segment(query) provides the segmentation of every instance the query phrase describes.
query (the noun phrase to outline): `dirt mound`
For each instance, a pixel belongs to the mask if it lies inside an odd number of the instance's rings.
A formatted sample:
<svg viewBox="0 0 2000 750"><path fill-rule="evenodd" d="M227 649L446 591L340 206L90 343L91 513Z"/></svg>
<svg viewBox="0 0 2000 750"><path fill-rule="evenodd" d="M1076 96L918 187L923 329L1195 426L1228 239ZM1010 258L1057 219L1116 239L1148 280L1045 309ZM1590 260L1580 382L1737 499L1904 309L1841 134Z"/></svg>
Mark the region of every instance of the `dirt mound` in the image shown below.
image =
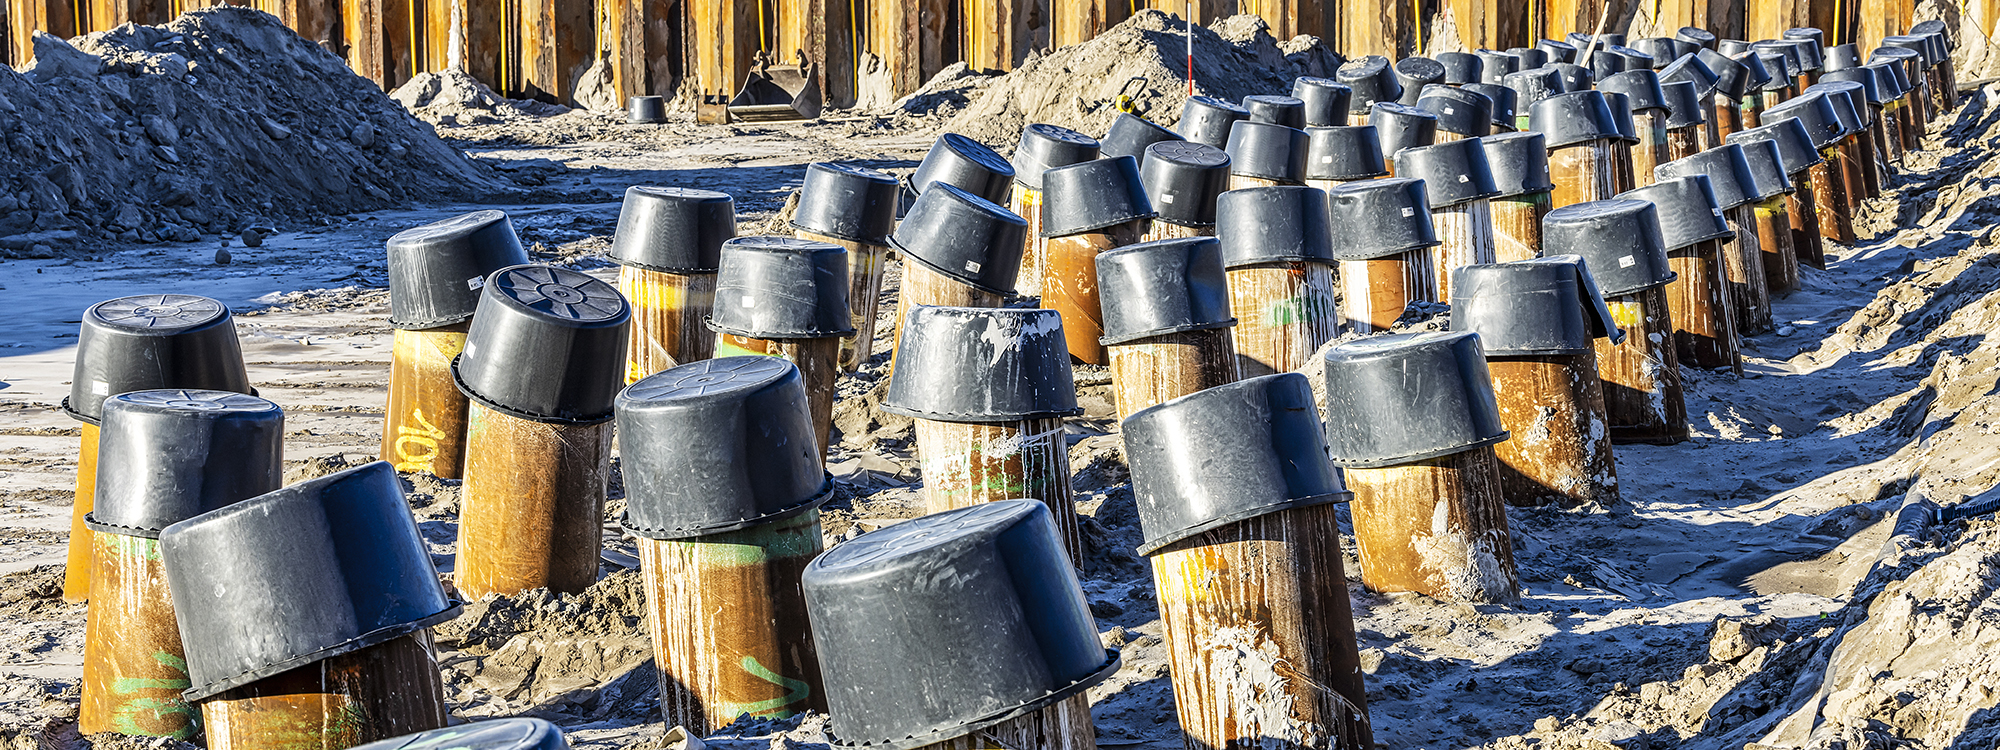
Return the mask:
<svg viewBox="0 0 2000 750"><path fill-rule="evenodd" d="M1092 40L1028 59L1021 67L985 85L971 104L944 127L997 147L1011 148L1026 124L1049 123L1096 135L1103 134L1118 114L1117 97L1134 78L1144 83L1129 91L1135 112L1169 128L1177 122L1187 96L1187 23L1157 10L1145 10ZM1213 28L1193 28L1196 93L1236 101L1250 94L1288 93L1293 79L1301 75L1332 76L1341 59L1313 37L1301 36L1280 44L1272 39L1262 18L1245 15L1218 20Z"/></svg>
<svg viewBox="0 0 2000 750"><path fill-rule="evenodd" d="M42 255L68 247L91 247L110 242L194 241L204 234L233 234L250 225L291 223L425 200L467 197L500 189L483 172L331 53L299 37L268 14L243 8L217 8L192 12L159 27L129 25L67 41L37 33L34 64L20 73L0 66L0 230L0 252Z"/></svg>

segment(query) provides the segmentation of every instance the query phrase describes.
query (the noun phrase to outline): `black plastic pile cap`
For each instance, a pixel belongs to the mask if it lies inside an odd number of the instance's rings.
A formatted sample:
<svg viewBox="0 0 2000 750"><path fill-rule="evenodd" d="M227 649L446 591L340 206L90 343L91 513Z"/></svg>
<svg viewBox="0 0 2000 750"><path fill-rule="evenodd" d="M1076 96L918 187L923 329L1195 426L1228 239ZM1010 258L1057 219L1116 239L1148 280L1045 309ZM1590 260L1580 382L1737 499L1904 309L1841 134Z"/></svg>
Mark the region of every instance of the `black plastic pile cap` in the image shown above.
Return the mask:
<svg viewBox="0 0 2000 750"><path fill-rule="evenodd" d="M1280 373L1213 387L1139 411L1123 421L1123 433L1144 542L1136 550L1146 556L1175 543L1230 524L1287 509L1343 501L1351 497L1335 467L1327 460L1326 441L1308 378L1298 373Z"/></svg>
<svg viewBox="0 0 2000 750"><path fill-rule="evenodd" d="M1190 141L1160 142L1149 147L1140 171L1142 185L1157 213L1157 219L1184 226L1204 227L1215 224L1215 199L1227 188L1231 158L1221 149Z"/></svg>
<svg viewBox="0 0 2000 750"><path fill-rule="evenodd" d="M1538 48L1524 47L1513 47L1505 51L1520 60L1519 70L1525 70L1537 68L1547 65L1550 61L1547 54Z"/></svg>
<svg viewBox="0 0 2000 750"><path fill-rule="evenodd" d="M1714 93L1723 97L1733 106L1750 90L1751 78L1749 71L1742 63L1705 48L1696 53L1696 60L1715 74Z"/></svg>
<svg viewBox="0 0 2000 750"><path fill-rule="evenodd" d="M1626 46L1628 37L1623 33L1607 32L1598 36L1596 42L1600 50L1608 46ZM1583 32L1571 32L1566 35L1566 40L1580 51L1590 44L1592 39L1592 34Z"/></svg>
<svg viewBox="0 0 2000 750"><path fill-rule="evenodd" d="M1735 234L1723 216L1720 202L1716 199L1707 174L1693 174L1676 178L1661 178L1652 185L1619 194L1617 198L1648 201L1655 206L1665 247L1670 252L1711 240L1728 239Z"/></svg>
<svg viewBox="0 0 2000 750"><path fill-rule="evenodd" d="M1437 85L1432 85L1425 88L1416 106L1436 116L1436 130L1474 138L1488 135L1492 130L1492 101L1481 93L1460 87Z"/></svg>
<svg viewBox="0 0 2000 750"><path fill-rule="evenodd" d="M1896 68L1904 88L1910 89L1923 85L1926 80L1921 65L1921 54L1915 50L1886 46L1873 51L1870 62L1880 59L1894 60L1897 64Z"/></svg>
<svg viewBox="0 0 2000 750"><path fill-rule="evenodd" d="M1901 86L1901 80L1896 73L1896 66L1893 62L1883 61L1865 65L1861 68L1871 73L1875 81L1877 91L1885 105L1903 97L1908 92Z"/></svg>
<svg viewBox="0 0 2000 750"><path fill-rule="evenodd" d="M734 238L724 245L722 267L718 275L710 327L721 332L755 339L811 339L845 336L854 334L848 303L849 277L847 251L839 245L790 237L754 236Z"/></svg>
<svg viewBox="0 0 2000 750"><path fill-rule="evenodd" d="M1420 180L1400 177L1343 184L1325 192L1332 239L1331 256L1339 260L1365 260L1386 257L1439 244L1428 207L1429 203L1425 183Z"/></svg>
<svg viewBox="0 0 2000 750"><path fill-rule="evenodd" d="M1649 201L1617 199L1579 203L1555 209L1543 218L1543 244L1545 257L1572 255L1583 257L1603 295L1607 297L1631 294L1670 283L1676 277L1670 268L1656 207Z"/></svg>
<svg viewBox="0 0 2000 750"><path fill-rule="evenodd" d="M1948 48L1955 48L1955 40L1945 33L1948 29L1943 20L1933 19L1920 21L1912 25L1909 30L1909 35L1943 35Z"/></svg>
<svg viewBox="0 0 2000 750"><path fill-rule="evenodd" d="M1949 60L1953 45L1948 34L1941 29L1928 32L1920 32L1913 29L1909 35L1918 37L1927 41L1926 51L1928 65L1933 66L1939 65Z"/></svg>
<svg viewBox="0 0 2000 750"><path fill-rule="evenodd" d="M1765 92L1780 92L1786 90L1795 82L1796 76L1789 75L1790 63L1787 57L1782 53L1766 51L1757 51L1754 56L1770 78L1761 85L1761 90Z"/></svg>
<svg viewBox="0 0 2000 750"><path fill-rule="evenodd" d="M659 96L636 96L628 98L626 122L632 124L657 124L666 122L665 102L664 98Z"/></svg>
<svg viewBox="0 0 2000 750"><path fill-rule="evenodd" d="M1141 117L1127 113L1120 113L1100 142L1100 157L1105 158L1128 156L1143 162L1147 148L1156 143L1183 140L1179 135L1170 130Z"/></svg>
<svg viewBox="0 0 2000 750"><path fill-rule="evenodd" d="M1816 28L1791 28L1782 33L1784 39L1801 41L1807 43L1800 48L1803 54L1802 61L1805 70L1812 71L1821 69L1821 52L1824 48L1824 32Z"/></svg>
<svg viewBox="0 0 2000 750"><path fill-rule="evenodd" d="M1307 129L1307 152L1304 177L1309 180L1332 180L1347 181L1379 177L1387 174L1386 162L1377 130L1371 125L1357 126L1319 127Z"/></svg>
<svg viewBox="0 0 2000 750"><path fill-rule="evenodd" d="M1438 53L1436 59L1445 69L1444 83L1452 85L1460 85L1480 82L1481 61L1474 53L1451 51Z"/></svg>
<svg viewBox="0 0 2000 750"><path fill-rule="evenodd" d="M1503 85L1507 76L1521 69L1521 61L1518 57L1503 51L1481 49L1474 53L1481 63L1479 82L1490 84Z"/></svg>
<svg viewBox="0 0 2000 750"><path fill-rule="evenodd" d="M1393 70L1387 58L1377 55L1371 55L1348 61L1336 71L1336 80L1350 87L1349 114L1368 114L1372 105L1378 102L1394 102L1400 99L1402 92Z"/></svg>
<svg viewBox="0 0 2000 750"><path fill-rule="evenodd" d="M1706 122L1707 112L1695 84L1685 81L1674 81L1662 83L1663 98L1667 106L1667 125L1670 130L1700 125Z"/></svg>
<svg viewBox="0 0 2000 750"><path fill-rule="evenodd" d="M1631 65L1627 63L1629 58L1616 50L1600 49L1591 55L1587 63L1595 79L1601 81L1623 72L1635 69L1650 70L1650 64Z"/></svg>
<svg viewBox="0 0 2000 750"><path fill-rule="evenodd" d="M896 351L898 362L881 408L892 413L937 421L983 423L1072 416L1079 414L1069 355L1059 314L1056 310L936 307L919 306L909 309Z"/></svg>
<svg viewBox="0 0 2000 750"><path fill-rule="evenodd" d="M276 404L258 397L221 391L175 389L138 391L116 395L103 402L103 428L98 445L95 506L85 519L87 527L99 532L151 538L173 523L278 489L283 483L283 413Z"/></svg>
<svg viewBox="0 0 2000 750"><path fill-rule="evenodd" d="M516 717L484 720L411 734L356 746L351 750L571 750L559 728L544 719Z"/></svg>
<svg viewBox="0 0 2000 750"><path fill-rule="evenodd" d="M634 186L627 189L609 256L620 264L652 271L685 274L710 274L716 271L721 243L737 234L733 199L726 193L689 188Z"/></svg>
<svg viewBox="0 0 2000 750"><path fill-rule="evenodd" d="M1626 45L1647 55L1652 62L1652 67L1658 69L1681 56L1680 48L1675 43L1673 39L1665 37L1651 37L1634 40Z"/></svg>
<svg viewBox="0 0 2000 750"><path fill-rule="evenodd" d="M971 287L1003 296L1014 293L1026 232L1026 221L999 205L951 185L922 193L890 239L890 245L912 260Z"/></svg>
<svg viewBox="0 0 2000 750"><path fill-rule="evenodd" d="M1403 104L1414 106L1426 86L1445 83L1446 73L1444 65L1439 61L1423 57L1409 57L1397 61L1393 68L1402 91L1398 101Z"/></svg>
<svg viewBox="0 0 2000 750"><path fill-rule="evenodd" d="M1658 72L1663 85L1675 82L1684 81L1694 84L1698 96L1704 100L1716 92L1720 77L1695 55L1690 55L1677 59Z"/></svg>
<svg viewBox="0 0 2000 750"><path fill-rule="evenodd" d="M1307 142L1305 133L1297 129L1270 123L1246 121L1236 125L1230 133L1226 150L1229 157L1231 174L1290 182L1303 181Z"/></svg>
<svg viewBox="0 0 2000 750"><path fill-rule="evenodd" d="M111 299L91 306L84 311L74 362L70 393L60 406L71 418L97 425L101 415L101 402L110 396L134 391L179 388L252 393L232 317L226 306L210 298L179 294L149 294Z"/></svg>
<svg viewBox="0 0 2000 750"><path fill-rule="evenodd" d="M1739 54L1730 58L1745 68L1746 96L1758 96L1769 87L1774 78L1764 64L1762 55L1754 53Z"/></svg>
<svg viewBox="0 0 2000 750"><path fill-rule="evenodd" d="M1384 467L1448 455L1504 441L1510 436L1502 425L1487 364L1477 335L1469 333L1418 333L1370 337L1335 346L1324 355L1327 450L1334 464L1348 468Z"/></svg>
<svg viewBox="0 0 2000 750"><path fill-rule="evenodd" d="M1756 42L1751 46L1762 55L1779 54L1785 59L1785 68L1781 71L1772 67L1770 71L1774 76L1784 79L1783 83L1788 85L1804 72L1802 47L1805 43L1794 40L1766 40ZM1783 86L1774 85L1773 88L1782 88Z"/></svg>
<svg viewBox="0 0 2000 750"><path fill-rule="evenodd" d="M1574 63L1578 56L1578 47L1567 42L1550 39L1541 39L1536 43L1536 48L1544 52L1551 62Z"/></svg>
<svg viewBox="0 0 2000 750"><path fill-rule="evenodd" d="M1744 155L1742 146L1735 144L1724 145L1656 166L1655 177L1661 182L1694 175L1706 175L1711 194L1718 208L1725 210L1761 200L1766 191L1756 184L1754 175ZM1663 224L1671 220L1663 215Z"/></svg>
<svg viewBox="0 0 2000 750"><path fill-rule="evenodd" d="M1716 35L1704 29L1693 27L1683 27L1677 30L1675 37L1678 40L1694 44L1701 48L1714 49L1718 39Z"/></svg>
<svg viewBox="0 0 2000 750"><path fill-rule="evenodd" d="M1507 130L1514 130L1518 124L1517 117L1516 94L1512 89L1502 85L1478 83L1463 85L1464 89L1482 94L1492 102L1492 121L1495 127Z"/></svg>
<svg viewBox="0 0 2000 750"><path fill-rule="evenodd" d="M1632 70L1657 70L1661 65L1654 60L1652 56L1642 51L1622 46L1614 46L1604 50L1601 56L1608 60L1617 59L1614 72L1622 72ZM1593 70L1601 81L1605 76L1605 71L1597 67L1595 62L1598 57L1593 57Z"/></svg>
<svg viewBox="0 0 2000 750"><path fill-rule="evenodd" d="M837 239L885 247L888 235L894 231L898 198L898 180L886 173L841 163L812 163L806 170L797 206L791 224L794 228Z"/></svg>
<svg viewBox="0 0 2000 750"><path fill-rule="evenodd" d="M1861 53L1857 44L1850 43L1828 47L1824 50L1822 64L1823 72L1835 72L1852 69L1858 67L1862 64Z"/></svg>
<svg viewBox="0 0 2000 750"><path fill-rule="evenodd" d="M837 545L808 564L800 577L826 691L832 747L848 750L908 750L970 736L1008 720L1033 713L1083 691L1113 674L1120 664L1117 653L1102 648L1095 623L1048 505L1033 500L1006 500L975 505L906 521Z"/></svg>
<svg viewBox="0 0 2000 750"><path fill-rule="evenodd" d="M1015 174L1012 165L989 147L968 137L954 133L946 133L935 142L911 177L911 186L920 196L928 191L932 185L940 183L953 185L993 203L1004 205L1008 200Z"/></svg>
<svg viewBox="0 0 2000 750"><path fill-rule="evenodd" d="M1538 67L1509 74L1503 82L1517 93L1517 107L1526 107L1532 110L1534 104L1544 99L1564 92L1562 79L1559 71L1546 67Z"/></svg>
<svg viewBox="0 0 2000 750"><path fill-rule="evenodd" d="M1715 49L1723 54L1734 58L1751 51L1752 45L1749 41L1736 39L1718 39Z"/></svg>
<svg viewBox="0 0 2000 750"><path fill-rule="evenodd" d="M1876 72L1863 66L1836 71L1822 73L1820 84L1851 84L1858 87L1862 100L1868 104L1868 109L1859 112L1865 122L1873 123L1873 109L1882 107L1887 101L1879 87Z"/></svg>
<svg viewBox="0 0 2000 750"><path fill-rule="evenodd" d="M404 497L399 478L390 463L378 461L235 503L170 525L159 536L160 552L184 647L188 677L194 686L182 695L192 703L291 669L394 639L456 616L461 606L448 598Z"/></svg>
<svg viewBox="0 0 2000 750"><path fill-rule="evenodd" d="M1633 144L1638 143L1634 116L1630 107L1629 98L1622 94L1613 92L1600 92L1612 117L1613 123L1617 129L1621 140Z"/></svg>
<svg viewBox="0 0 2000 750"><path fill-rule="evenodd" d="M1544 134L1547 148L1559 149L1593 141L1620 137L1621 133L1611 111L1602 94L1595 90L1556 95L1536 103L1530 110L1531 129Z"/></svg>
<svg viewBox="0 0 2000 750"><path fill-rule="evenodd" d="M1561 255L1505 263L1464 266L1451 270L1451 330L1477 333L1486 356L1537 356L1591 353L1595 338L1609 337L1614 344L1623 342L1625 335L1614 320L1581 255Z"/></svg>
<svg viewBox="0 0 2000 750"><path fill-rule="evenodd" d="M1587 90L1594 87L1595 77L1591 70L1582 66L1564 62L1555 62L1545 66L1549 69L1556 71L1561 83L1563 91L1568 92Z"/></svg>
<svg viewBox="0 0 2000 750"><path fill-rule="evenodd" d="M1211 237L1170 238L1106 251L1096 257L1096 269L1103 321L1102 344L1109 346L1172 333L1229 327L1234 325L1219 241Z"/></svg>
<svg viewBox="0 0 2000 750"><path fill-rule="evenodd" d="M1480 139L1494 182L1498 197L1508 197L1548 191L1554 189L1550 177L1544 136L1536 130L1492 135Z"/></svg>
<svg viewBox="0 0 2000 750"><path fill-rule="evenodd" d="M1858 85L1850 82L1823 81L1808 87L1806 92L1824 94L1831 105L1837 120L1845 132L1850 134L1862 131L1867 121L1862 113L1870 112L1866 103L1865 96Z"/></svg>
<svg viewBox="0 0 2000 750"><path fill-rule="evenodd" d="M1351 92L1348 86L1333 79L1313 77L1301 77L1294 80L1290 95L1303 103L1305 127L1341 126L1347 124L1350 106Z"/></svg>
<svg viewBox="0 0 2000 750"><path fill-rule="evenodd" d="M805 386L796 365L776 357L742 356L704 360L674 367L633 383L617 397L617 430L621 439L627 506L622 526L633 534L648 539L681 539L716 534L763 524L817 507L831 496L831 481L823 471Z"/></svg>
<svg viewBox="0 0 2000 750"><path fill-rule="evenodd" d="M543 265L521 265L498 271L489 279L465 347L451 368L459 390L476 402L507 415L534 421L556 423L597 423L610 420L613 400L622 387L631 310L622 295L607 283L576 271Z"/></svg>
<svg viewBox="0 0 2000 750"><path fill-rule="evenodd" d="M528 263L528 258L506 213L496 210L481 210L400 232L388 239L386 248L390 295L390 322L393 327L408 330L421 330L460 323L471 318L478 301L479 289L488 275L501 268Z"/></svg>
<svg viewBox="0 0 2000 750"><path fill-rule="evenodd" d="M1136 162L1131 157L1113 157L1052 169L1044 176L1045 194L1042 204L1042 236L1057 237L1088 232L1155 216Z"/></svg>
<svg viewBox="0 0 2000 750"><path fill-rule="evenodd" d="M1279 95L1251 95L1243 98L1241 106L1249 113L1248 121L1253 122L1276 124L1295 129L1302 129L1305 125L1305 105L1303 101L1294 97Z"/></svg>
<svg viewBox="0 0 2000 750"><path fill-rule="evenodd" d="M1220 242L1225 267L1233 268L1266 263L1302 261L1331 263L1334 258L1330 249L1326 193L1316 188L1300 186L1270 186L1234 190L1223 193L1218 202L1216 236Z"/></svg>
<svg viewBox="0 0 2000 750"><path fill-rule="evenodd" d="M1176 130L1184 139L1220 148L1224 147L1234 124L1249 118L1249 112L1241 107L1227 101L1207 96L1195 96L1189 98L1184 105Z"/></svg>
<svg viewBox="0 0 2000 750"><path fill-rule="evenodd" d="M1746 162L1754 179L1752 183L1758 192L1752 198L1759 202L1794 192L1795 188L1788 176L1785 161L1776 143L1768 140L1745 140L1727 139L1728 144L1741 147Z"/></svg>
<svg viewBox="0 0 2000 750"><path fill-rule="evenodd" d="M1846 134L1834 110L1834 106L1827 95L1815 92L1805 93L1768 108L1761 116L1761 122L1767 125L1789 119L1797 119L1812 139L1816 149L1823 149L1839 141Z"/></svg>
<svg viewBox="0 0 2000 750"><path fill-rule="evenodd" d="M1435 142L1439 119L1437 115L1420 108L1392 102L1382 102L1374 106L1369 116L1370 123L1376 130L1384 153L1392 159L1401 150L1429 145Z"/></svg>
<svg viewBox="0 0 2000 750"><path fill-rule="evenodd" d="M1009 162L1014 171L1014 181L1034 190L1042 190L1043 175L1047 170L1097 159L1101 148L1097 140L1085 134L1050 124L1036 123L1024 127L1020 141Z"/></svg>
<svg viewBox="0 0 2000 750"><path fill-rule="evenodd" d="M1499 194L1488 164L1483 143L1477 139L1464 139L1429 146L1405 149L1394 156L1398 176L1424 180L1431 208L1438 209L1494 197Z"/></svg>
<svg viewBox="0 0 2000 750"><path fill-rule="evenodd" d="M1602 92L1619 93L1625 95L1633 112L1670 109L1665 100L1665 94L1656 72L1649 69L1626 71L1600 80L1596 89Z"/></svg>
<svg viewBox="0 0 2000 750"><path fill-rule="evenodd" d="M1823 161L1816 146L1804 125L1797 117L1777 120L1765 120L1767 124L1733 133L1725 138L1725 142L1743 144L1764 141L1770 142L1776 147L1785 172L1789 175L1797 175Z"/></svg>

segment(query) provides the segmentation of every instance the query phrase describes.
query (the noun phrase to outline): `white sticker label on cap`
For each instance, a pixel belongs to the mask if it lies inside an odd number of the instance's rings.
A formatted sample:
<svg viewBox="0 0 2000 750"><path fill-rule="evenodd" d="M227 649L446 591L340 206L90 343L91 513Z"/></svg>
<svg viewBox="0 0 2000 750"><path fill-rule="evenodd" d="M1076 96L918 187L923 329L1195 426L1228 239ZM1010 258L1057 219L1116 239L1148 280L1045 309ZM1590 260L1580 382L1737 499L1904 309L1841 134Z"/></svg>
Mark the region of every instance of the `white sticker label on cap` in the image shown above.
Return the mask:
<svg viewBox="0 0 2000 750"><path fill-rule="evenodd" d="M1469 182L1469 176L1465 175L1459 175L1458 178L1458 182L1463 183Z"/></svg>
<svg viewBox="0 0 2000 750"><path fill-rule="evenodd" d="M104 381L91 381L91 393L98 396L108 396L108 383Z"/></svg>
<svg viewBox="0 0 2000 750"><path fill-rule="evenodd" d="M969 260L965 262L964 266L967 272L974 273L978 273L983 265L978 262Z"/></svg>
<svg viewBox="0 0 2000 750"><path fill-rule="evenodd" d="M1170 193L1162 195L1161 199L1163 203L1172 204L1174 201L1175 196Z"/></svg>
<svg viewBox="0 0 2000 750"><path fill-rule="evenodd" d="M1402 215L1405 218L1414 216L1414 209L1412 208L1406 207L1401 209Z"/></svg>
<svg viewBox="0 0 2000 750"><path fill-rule="evenodd" d="M476 345L474 344L468 343L463 351L463 357L468 360L474 359L476 354Z"/></svg>
<svg viewBox="0 0 2000 750"><path fill-rule="evenodd" d="M753 295L746 295L741 298L740 306L744 308L751 308L755 306L755 299Z"/></svg>
<svg viewBox="0 0 2000 750"><path fill-rule="evenodd" d="M1449 115L1455 113L1455 108L1448 106L1444 108L1443 114Z"/></svg>
<svg viewBox="0 0 2000 750"><path fill-rule="evenodd" d="M1326 164L1333 162L1333 157L1329 155L1323 155L1321 158L1321 163Z"/></svg>
<svg viewBox="0 0 2000 750"><path fill-rule="evenodd" d="M470 290L481 290L485 284L485 277L473 277L466 280L466 284Z"/></svg>
<svg viewBox="0 0 2000 750"><path fill-rule="evenodd" d="M1635 256L1629 255L1620 257L1619 264L1620 268L1627 268L1636 264Z"/></svg>

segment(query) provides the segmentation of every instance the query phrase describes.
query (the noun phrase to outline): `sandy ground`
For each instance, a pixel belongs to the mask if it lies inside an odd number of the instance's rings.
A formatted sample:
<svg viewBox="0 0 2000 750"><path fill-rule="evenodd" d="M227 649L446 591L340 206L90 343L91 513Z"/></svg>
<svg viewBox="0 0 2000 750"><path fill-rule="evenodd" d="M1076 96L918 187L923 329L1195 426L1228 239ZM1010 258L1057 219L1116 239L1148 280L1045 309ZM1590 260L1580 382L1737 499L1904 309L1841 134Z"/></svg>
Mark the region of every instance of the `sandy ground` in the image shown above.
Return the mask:
<svg viewBox="0 0 2000 750"><path fill-rule="evenodd" d="M1857 217L1864 239L1775 305L1782 331L1745 340L1746 374L1689 373L1695 440L1673 447L1619 446L1618 473L1625 503L1591 510L1509 509L1525 595L1516 606L1472 606L1369 593L1349 578L1378 744L1390 748L1802 746L1832 715L1817 673L1887 585L1876 565L1898 506L1915 483L1949 502L1995 483L1987 415L1939 424L1939 403L1977 412L1994 380L1978 321L1992 322L1994 184L1992 91L1969 96L1958 125L1939 128L1887 195ZM355 216L273 237L256 249L229 242L230 264L215 264L219 242L122 249L83 259L0 261L0 293L12 318L0 336L0 588L0 747L84 747L73 728L85 609L53 598L67 532L78 428L55 408L67 391L79 315L89 303L126 294L172 292L214 296L234 308L254 384L287 410L287 459L293 481L371 459L378 441L390 344L381 242L395 231L481 206L453 205ZM539 258L611 276L603 254L625 186L656 183L718 189L737 195L747 233L780 208L810 160L850 159L885 169L909 169L935 134L861 118L803 126L622 126L577 113L550 120L444 129L445 136L545 195L577 195L575 204L503 205ZM662 737L631 543L608 529L603 582L579 597L527 596L474 603L438 632L455 716L539 715L564 724L578 748L655 748ZM1086 415L1069 423L1075 481L1089 544L1084 585L1106 641L1125 650L1121 673L1091 691L1101 747L1180 747L1149 569L1131 553L1139 530L1102 371L1077 370ZM829 545L914 513L918 476L907 422L878 412L882 358L841 383L840 444L829 460L842 492L825 516ZM456 519L456 483L413 476L411 502L440 565L448 569ZM707 743L730 750L823 744L823 716L730 728ZM1956 715L1882 724L1942 749L1995 717L1991 690ZM1933 557L1983 550L1970 581L2000 562L1992 524L1975 521L1927 548ZM1950 451L1924 441L1966 432ZM1805 731L1778 725L1807 710ZM1992 616L1992 601L1968 610Z"/></svg>

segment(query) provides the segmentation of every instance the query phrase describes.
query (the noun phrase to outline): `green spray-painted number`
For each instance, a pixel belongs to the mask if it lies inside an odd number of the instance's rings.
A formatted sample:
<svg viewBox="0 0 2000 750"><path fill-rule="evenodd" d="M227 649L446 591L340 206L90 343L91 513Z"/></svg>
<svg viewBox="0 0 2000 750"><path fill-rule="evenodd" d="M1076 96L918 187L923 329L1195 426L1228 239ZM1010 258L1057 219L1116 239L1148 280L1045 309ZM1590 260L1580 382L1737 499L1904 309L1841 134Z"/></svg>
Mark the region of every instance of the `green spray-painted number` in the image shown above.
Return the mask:
<svg viewBox="0 0 2000 750"><path fill-rule="evenodd" d="M817 510L810 510L775 522L668 544L692 550L692 556L708 564L726 567L744 567L764 564L770 561L815 556L823 551Z"/></svg>
<svg viewBox="0 0 2000 750"><path fill-rule="evenodd" d="M763 666L755 657L745 656L740 663L741 667L751 675L785 689L787 694L779 698L749 703L723 703L724 715L739 717L746 715L774 718L784 718L796 713L785 708L805 700L811 695L809 683L778 674Z"/></svg>
<svg viewBox="0 0 2000 750"><path fill-rule="evenodd" d="M1332 300L1328 297L1314 295L1288 298L1275 302L1267 309L1265 318L1272 327L1300 324L1323 319L1332 313L1333 307Z"/></svg>
<svg viewBox="0 0 2000 750"><path fill-rule="evenodd" d="M186 677L186 662L181 656L160 650L151 656L156 663L180 673L184 677L163 679L123 678L114 680L111 687L113 693L124 696L143 691L167 691L168 697L133 697L122 700L112 719L112 723L119 733L143 736L161 736L186 740L196 734L197 711L178 695L192 684Z"/></svg>

